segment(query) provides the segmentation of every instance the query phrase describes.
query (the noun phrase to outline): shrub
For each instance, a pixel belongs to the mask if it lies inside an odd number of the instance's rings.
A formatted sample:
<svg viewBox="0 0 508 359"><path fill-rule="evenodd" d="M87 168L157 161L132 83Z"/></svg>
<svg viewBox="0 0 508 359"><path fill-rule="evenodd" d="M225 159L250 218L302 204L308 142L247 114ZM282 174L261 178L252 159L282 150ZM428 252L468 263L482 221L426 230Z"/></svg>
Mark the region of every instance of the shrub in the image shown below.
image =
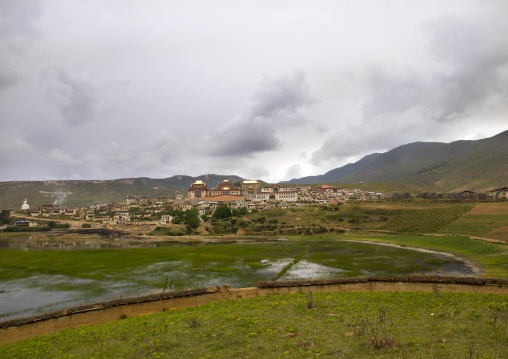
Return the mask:
<svg viewBox="0 0 508 359"><path fill-rule="evenodd" d="M92 228L92 225L89 223L83 223L81 227L84 228Z"/></svg>

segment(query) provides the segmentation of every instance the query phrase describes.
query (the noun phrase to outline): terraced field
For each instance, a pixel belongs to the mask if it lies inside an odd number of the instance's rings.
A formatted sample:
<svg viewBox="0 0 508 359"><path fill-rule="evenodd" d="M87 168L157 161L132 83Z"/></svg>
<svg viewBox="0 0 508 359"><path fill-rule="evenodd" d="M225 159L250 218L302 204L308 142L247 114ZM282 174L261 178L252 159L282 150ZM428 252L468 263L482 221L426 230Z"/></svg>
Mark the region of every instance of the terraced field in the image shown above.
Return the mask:
<svg viewBox="0 0 508 359"><path fill-rule="evenodd" d="M483 203L476 206L470 211L466 213L451 223L440 229L437 233L466 235L469 236L491 238L508 242L508 203L493 203L483 204Z"/></svg>

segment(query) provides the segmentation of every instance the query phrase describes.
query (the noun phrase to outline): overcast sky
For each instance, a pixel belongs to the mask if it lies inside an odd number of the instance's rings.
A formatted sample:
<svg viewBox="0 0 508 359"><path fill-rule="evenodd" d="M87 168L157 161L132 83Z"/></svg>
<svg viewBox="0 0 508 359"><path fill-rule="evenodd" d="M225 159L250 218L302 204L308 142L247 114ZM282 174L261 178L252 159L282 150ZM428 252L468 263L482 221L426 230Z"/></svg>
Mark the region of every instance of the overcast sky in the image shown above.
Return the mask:
<svg viewBox="0 0 508 359"><path fill-rule="evenodd" d="M163 178L175 175L230 174L272 182L321 173L357 160L370 153L387 151L402 144L419 141L440 142L489 137L508 129L508 1L470 0L333 1L263 0L0 0L0 181L66 179L107 179L133 177Z"/></svg>

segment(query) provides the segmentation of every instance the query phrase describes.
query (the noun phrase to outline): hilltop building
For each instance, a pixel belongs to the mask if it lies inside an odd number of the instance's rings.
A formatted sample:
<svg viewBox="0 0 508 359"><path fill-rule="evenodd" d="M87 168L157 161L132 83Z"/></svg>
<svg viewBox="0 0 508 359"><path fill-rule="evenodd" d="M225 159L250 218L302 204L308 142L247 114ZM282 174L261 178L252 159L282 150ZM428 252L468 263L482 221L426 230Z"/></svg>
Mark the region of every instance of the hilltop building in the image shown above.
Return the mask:
<svg viewBox="0 0 508 359"><path fill-rule="evenodd" d="M209 191L206 185L206 183L200 180L198 180L192 184L188 191L188 198L191 199L199 198L203 198L203 199L209 195Z"/></svg>
<svg viewBox="0 0 508 359"><path fill-rule="evenodd" d="M224 195L237 196L241 195L241 189L236 187L235 187L233 183L229 182L229 180L225 180L218 184L217 188L212 189L211 194L211 196L220 196Z"/></svg>
<svg viewBox="0 0 508 359"><path fill-rule="evenodd" d="M241 194L247 198L250 199L254 199L257 192L258 194L260 187L260 183L256 180L246 180L241 183Z"/></svg>
<svg viewBox="0 0 508 359"><path fill-rule="evenodd" d="M255 194L255 200L269 201L270 200L275 201L294 202L298 201L298 190L294 188L286 188L279 185L270 185L272 186L263 187L260 191Z"/></svg>

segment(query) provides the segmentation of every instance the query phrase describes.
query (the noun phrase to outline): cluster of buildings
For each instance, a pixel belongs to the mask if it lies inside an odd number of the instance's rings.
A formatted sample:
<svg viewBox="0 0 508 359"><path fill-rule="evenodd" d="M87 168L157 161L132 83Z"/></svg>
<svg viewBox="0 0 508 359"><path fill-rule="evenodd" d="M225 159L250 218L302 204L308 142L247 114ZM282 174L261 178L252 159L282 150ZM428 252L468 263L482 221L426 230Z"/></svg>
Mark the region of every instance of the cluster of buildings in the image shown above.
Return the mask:
<svg viewBox="0 0 508 359"><path fill-rule="evenodd" d="M340 204L353 201L382 200L386 198L383 193L367 191L363 191L359 189L340 189L342 188L326 185L321 185L316 188L308 187L297 187L300 195L300 200L304 203L314 203L316 202L326 204Z"/></svg>
<svg viewBox="0 0 508 359"><path fill-rule="evenodd" d="M215 188L209 189L204 181L197 180L188 189L186 199L183 195L179 195L174 198L163 198L153 199L148 196L128 196L125 202L114 202L110 204L103 204L97 203L89 207L81 206L71 208L52 204L31 210L26 199L20 208L33 217L64 218L99 223L106 225L131 225L135 226L166 225L172 223L173 217L170 213L174 210L186 211L193 208L197 209L200 216L211 216L219 205L224 204L233 209L246 208L248 212L257 211L266 211L278 208L291 208L313 203L334 205L354 201L381 200L385 199L385 194L355 189L347 189L326 185L317 186L285 187L278 185L261 186L261 182L254 180L246 180L237 185L227 180L223 181ZM508 194L508 188L504 187L491 192L494 199L506 199Z"/></svg>
<svg viewBox="0 0 508 359"><path fill-rule="evenodd" d="M325 203L336 204L348 201L380 199L384 197L380 193L364 192L357 190L342 190L337 187L323 185L316 188L308 187L284 187L280 185L274 185L262 186L258 180L246 180L237 184L225 180L219 183L216 188L209 189L204 181L197 180L188 189L186 199L183 195L179 195L174 198L163 198L153 199L148 196L128 196L125 202L115 202L108 204L97 203L88 207L81 206L71 208L54 204L48 205L31 210L25 198L22 208L33 217L42 218L67 218L76 220L93 222L105 225L131 225L135 226L162 225L170 224L173 219L170 213L174 210L186 211L193 208L197 209L200 216L204 215L211 216L219 205L224 204L233 209L246 208L248 212L256 211L266 211L278 208L287 208L296 207L311 203Z"/></svg>

